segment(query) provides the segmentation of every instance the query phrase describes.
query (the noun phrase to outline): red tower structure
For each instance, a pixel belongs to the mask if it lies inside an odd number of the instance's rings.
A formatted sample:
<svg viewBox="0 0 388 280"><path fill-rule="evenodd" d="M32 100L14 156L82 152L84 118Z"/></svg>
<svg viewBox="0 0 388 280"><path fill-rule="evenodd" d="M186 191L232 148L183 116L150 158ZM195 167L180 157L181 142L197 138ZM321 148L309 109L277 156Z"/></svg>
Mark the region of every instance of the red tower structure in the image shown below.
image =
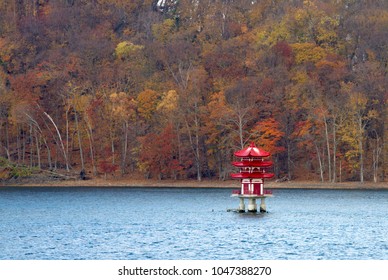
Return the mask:
<svg viewBox="0 0 388 280"><path fill-rule="evenodd" d="M239 190L233 191L232 196L239 197L240 201L238 212L245 212L245 206L244 199L248 199L248 212L257 212L257 208L256 199L261 199L260 212L266 212L265 198L272 195L272 191L264 189L264 179L272 178L274 174L267 171L274 164L270 161L265 159L270 156L270 153L259 148L252 142L249 147L234 153L235 156L242 160L233 162L231 163L240 169L240 172L231 174L232 179L240 179L241 183L241 189Z"/></svg>

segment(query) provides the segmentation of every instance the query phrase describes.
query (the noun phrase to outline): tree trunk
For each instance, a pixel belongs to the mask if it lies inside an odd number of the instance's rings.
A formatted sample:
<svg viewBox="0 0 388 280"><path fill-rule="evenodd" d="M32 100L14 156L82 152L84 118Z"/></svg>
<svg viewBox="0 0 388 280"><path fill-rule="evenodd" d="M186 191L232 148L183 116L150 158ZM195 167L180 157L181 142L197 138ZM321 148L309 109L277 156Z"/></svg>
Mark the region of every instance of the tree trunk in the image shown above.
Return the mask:
<svg viewBox="0 0 388 280"><path fill-rule="evenodd" d="M316 149L318 161L320 169L320 174L321 182L324 182L324 177L323 166L319 150L317 145L316 144L315 142L314 144Z"/></svg>
<svg viewBox="0 0 388 280"><path fill-rule="evenodd" d="M84 158L83 154L82 141L79 126L78 118L78 114L74 106L73 110L74 110L75 117L76 131L77 129L78 142L80 153L81 166L81 170L85 170Z"/></svg>
<svg viewBox="0 0 388 280"><path fill-rule="evenodd" d="M46 142L47 152L48 154L47 155L48 159L49 169L52 170L52 163L51 154L51 150L48 144Z"/></svg>
<svg viewBox="0 0 388 280"><path fill-rule="evenodd" d="M359 139L358 143L359 147L359 151L360 157L359 156L360 170L360 182L363 183L364 181L364 166L363 149L363 128L362 119L360 116L358 121L359 125Z"/></svg>
<svg viewBox="0 0 388 280"><path fill-rule="evenodd" d="M197 116L195 118L196 121L195 122L196 126L195 127L196 134L195 137L196 143L195 147L196 149L196 153L197 163L196 161L197 169L197 180L200 181L202 180L202 173L201 166L200 153L199 136L199 126Z"/></svg>
<svg viewBox="0 0 388 280"><path fill-rule="evenodd" d="M197 180L200 181L202 180L201 174L200 157L199 149L198 132L196 128L196 134L194 137L192 134L190 127L186 118L185 119L186 126L188 133L190 145L194 155L195 163L197 174ZM196 138L195 143L193 138ZM196 124L196 120L194 123Z"/></svg>
<svg viewBox="0 0 388 280"><path fill-rule="evenodd" d="M383 132L383 141L382 145L381 166L382 167L381 174L381 181L385 182L385 165L386 147L387 147L385 143L386 141L386 133L385 128L386 126L384 122L383 127L384 127Z"/></svg>
<svg viewBox="0 0 388 280"><path fill-rule="evenodd" d="M69 171L70 171L69 166L68 159L63 143L62 138L60 134L59 130L53 119L52 119L50 115L45 112L44 111L44 115L51 121L55 128L59 139L62 150L64 157L66 165L66 170Z"/></svg>
<svg viewBox="0 0 388 280"><path fill-rule="evenodd" d="M34 167L33 166L33 141L32 128L32 124L30 124L29 127L30 127L29 132L30 132L29 136L30 142L30 168Z"/></svg>
<svg viewBox="0 0 388 280"><path fill-rule="evenodd" d="M20 164L21 158L21 150L20 150L22 147L20 136L20 126L21 125L17 124L17 137L16 141L17 140L16 144L17 146L16 145L17 153L17 163Z"/></svg>
<svg viewBox="0 0 388 280"><path fill-rule="evenodd" d="M90 150L90 154L92 163L93 175L96 176L97 174L97 170L95 162L94 150L94 146L93 131L88 121L85 120L87 127L87 132L89 140Z"/></svg>
<svg viewBox="0 0 388 280"><path fill-rule="evenodd" d="M377 183L378 181L378 174L379 166L380 154L382 150L382 149L381 145L380 147L379 138L376 132L376 142L375 147L373 150L373 175L374 183Z"/></svg>
<svg viewBox="0 0 388 280"><path fill-rule="evenodd" d="M128 124L129 123L125 122L123 124L123 133L124 137L123 142L123 153L122 158L121 171L121 175L124 175L126 172L126 161L127 157L128 143Z"/></svg>
<svg viewBox="0 0 388 280"><path fill-rule="evenodd" d="M180 125L178 122L176 128L177 132L177 136L178 152L178 161L181 166L182 164L182 146L181 139L180 128L179 130Z"/></svg>
<svg viewBox="0 0 388 280"><path fill-rule="evenodd" d="M287 172L288 180L291 180L292 178L292 168L291 151L291 145L290 134L287 128L286 135L286 140L287 158Z"/></svg>
<svg viewBox="0 0 388 280"><path fill-rule="evenodd" d="M239 134L240 144L240 148L243 149L244 149L244 145L243 132L243 123L242 116L239 115L238 118L238 128Z"/></svg>
<svg viewBox="0 0 388 280"><path fill-rule="evenodd" d="M336 166L336 162L337 154L336 156L337 151L337 147L336 132L336 118L334 118L333 121L333 157L332 176L332 182L336 183L335 182L337 181Z"/></svg>
<svg viewBox="0 0 388 280"><path fill-rule="evenodd" d="M36 127L34 130L34 134L36 141L35 140L36 144L37 159L38 161L38 168L41 169L41 162L40 149L40 145L39 141L40 142L37 134Z"/></svg>
<svg viewBox="0 0 388 280"><path fill-rule="evenodd" d="M115 153L114 140L112 135L111 140L111 144L112 160L112 164L115 164Z"/></svg>
<svg viewBox="0 0 388 280"><path fill-rule="evenodd" d="M26 138L27 132L22 129L23 140L22 147L23 145L22 152L22 164L25 164L26 147Z"/></svg>
<svg viewBox="0 0 388 280"><path fill-rule="evenodd" d="M330 145L329 137L328 132L328 122L325 116L323 116L324 120L325 130L325 136L327 152L328 164L328 180L331 181L332 179L332 173L331 162Z"/></svg>
<svg viewBox="0 0 388 280"><path fill-rule="evenodd" d="M5 131L6 143L7 157L10 162L11 160L11 159L9 151L9 146L10 148L9 141L9 132L8 121L6 121L5 124Z"/></svg>
<svg viewBox="0 0 388 280"><path fill-rule="evenodd" d="M66 127L66 151L65 149L66 156L68 161L72 160L71 159L69 151L69 144L70 142L69 137L70 139L69 132L69 112L70 108L69 105L66 109L65 113Z"/></svg>

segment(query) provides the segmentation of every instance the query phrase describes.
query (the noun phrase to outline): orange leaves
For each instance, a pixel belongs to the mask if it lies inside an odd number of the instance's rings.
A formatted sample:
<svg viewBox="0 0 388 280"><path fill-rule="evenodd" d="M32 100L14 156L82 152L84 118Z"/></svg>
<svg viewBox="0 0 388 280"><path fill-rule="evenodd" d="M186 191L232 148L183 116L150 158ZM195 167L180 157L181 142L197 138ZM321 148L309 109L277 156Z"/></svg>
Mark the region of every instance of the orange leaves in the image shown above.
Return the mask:
<svg viewBox="0 0 388 280"><path fill-rule="evenodd" d="M319 61L315 64L319 77L320 80L324 83L328 83L341 80L346 74L346 64L344 59L339 56L332 54L328 54L325 58Z"/></svg>
<svg viewBox="0 0 388 280"><path fill-rule="evenodd" d="M210 119L220 121L231 114L231 109L227 106L225 98L225 95L223 91L213 93L211 97L211 100L208 105L209 117Z"/></svg>
<svg viewBox="0 0 388 280"><path fill-rule="evenodd" d="M339 60L335 60L323 59L325 60L321 60L316 63L316 67L319 68L334 68L332 69L344 68L346 66L344 61Z"/></svg>
<svg viewBox="0 0 388 280"><path fill-rule="evenodd" d="M40 96L41 92L41 87L43 87L45 83L45 80L39 78L39 73L33 72L35 71L31 71L24 74L22 74L9 77L11 86L17 100L21 100L25 101L34 102L38 100Z"/></svg>
<svg viewBox="0 0 388 280"><path fill-rule="evenodd" d="M156 110L159 100L159 94L155 91L148 89L146 89L139 94L137 98L138 107L138 111L141 117L142 116L145 120L150 120L152 116Z"/></svg>
<svg viewBox="0 0 388 280"><path fill-rule="evenodd" d="M13 48L10 42L5 38L0 37L0 65L5 62L6 62L10 61L11 57L11 52Z"/></svg>
<svg viewBox="0 0 388 280"><path fill-rule="evenodd" d="M222 142L222 137L220 136L230 129L230 116L233 114L231 108L226 104L225 95L223 91L212 94L211 99L207 106L208 118L206 118L205 130L208 137L208 143L216 144L217 143Z"/></svg>
<svg viewBox="0 0 388 280"><path fill-rule="evenodd" d="M272 154L276 154L285 151L285 147L279 146L280 141L284 135L284 132L281 130L280 123L272 117L268 118L263 120L256 123L251 132L256 143L260 143L260 146L264 149L271 152Z"/></svg>
<svg viewBox="0 0 388 280"><path fill-rule="evenodd" d="M312 146L315 140L319 138L320 133L323 133L322 129L323 125L323 123L321 122L317 122L317 121L310 118L310 119L299 121L296 124L295 129L291 136L295 139L298 139L297 145L301 148L305 148L307 150Z"/></svg>

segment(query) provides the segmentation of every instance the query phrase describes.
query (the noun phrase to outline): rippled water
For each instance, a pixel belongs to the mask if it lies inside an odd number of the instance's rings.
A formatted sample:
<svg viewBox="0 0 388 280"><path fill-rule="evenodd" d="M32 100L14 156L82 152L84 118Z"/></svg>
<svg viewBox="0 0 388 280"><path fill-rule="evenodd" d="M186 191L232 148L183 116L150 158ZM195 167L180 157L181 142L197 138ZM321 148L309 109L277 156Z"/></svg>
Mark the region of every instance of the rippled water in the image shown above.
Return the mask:
<svg viewBox="0 0 388 280"><path fill-rule="evenodd" d="M238 199L230 197L231 189L189 189L171 188L163 189L145 188L0 188L0 259L138 259L272 259L388 259L388 191L322 190L273 190L274 197L267 199L267 214L241 214L225 211L230 208L238 208Z"/></svg>

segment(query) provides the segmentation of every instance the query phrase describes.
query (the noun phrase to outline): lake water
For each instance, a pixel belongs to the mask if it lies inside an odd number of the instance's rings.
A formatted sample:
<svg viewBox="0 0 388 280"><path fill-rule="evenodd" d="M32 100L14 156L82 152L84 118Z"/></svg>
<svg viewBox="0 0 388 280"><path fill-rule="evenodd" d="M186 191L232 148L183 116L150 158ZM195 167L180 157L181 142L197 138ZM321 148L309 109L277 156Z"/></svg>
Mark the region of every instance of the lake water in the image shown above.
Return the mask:
<svg viewBox="0 0 388 280"><path fill-rule="evenodd" d="M301 260L333 259L337 260L350 259L388 259L388 191L328 190L293 190L279 189L273 191L274 197L266 199L268 214L243 214L226 211L238 207L239 200L230 196L231 189L139 188L2 188L0 190L0 259L21 259L38 260L53 259L66 260L93 259L132 260L161 259L166 260L176 259L195 260L267 259L272 260L292 259Z"/></svg>

